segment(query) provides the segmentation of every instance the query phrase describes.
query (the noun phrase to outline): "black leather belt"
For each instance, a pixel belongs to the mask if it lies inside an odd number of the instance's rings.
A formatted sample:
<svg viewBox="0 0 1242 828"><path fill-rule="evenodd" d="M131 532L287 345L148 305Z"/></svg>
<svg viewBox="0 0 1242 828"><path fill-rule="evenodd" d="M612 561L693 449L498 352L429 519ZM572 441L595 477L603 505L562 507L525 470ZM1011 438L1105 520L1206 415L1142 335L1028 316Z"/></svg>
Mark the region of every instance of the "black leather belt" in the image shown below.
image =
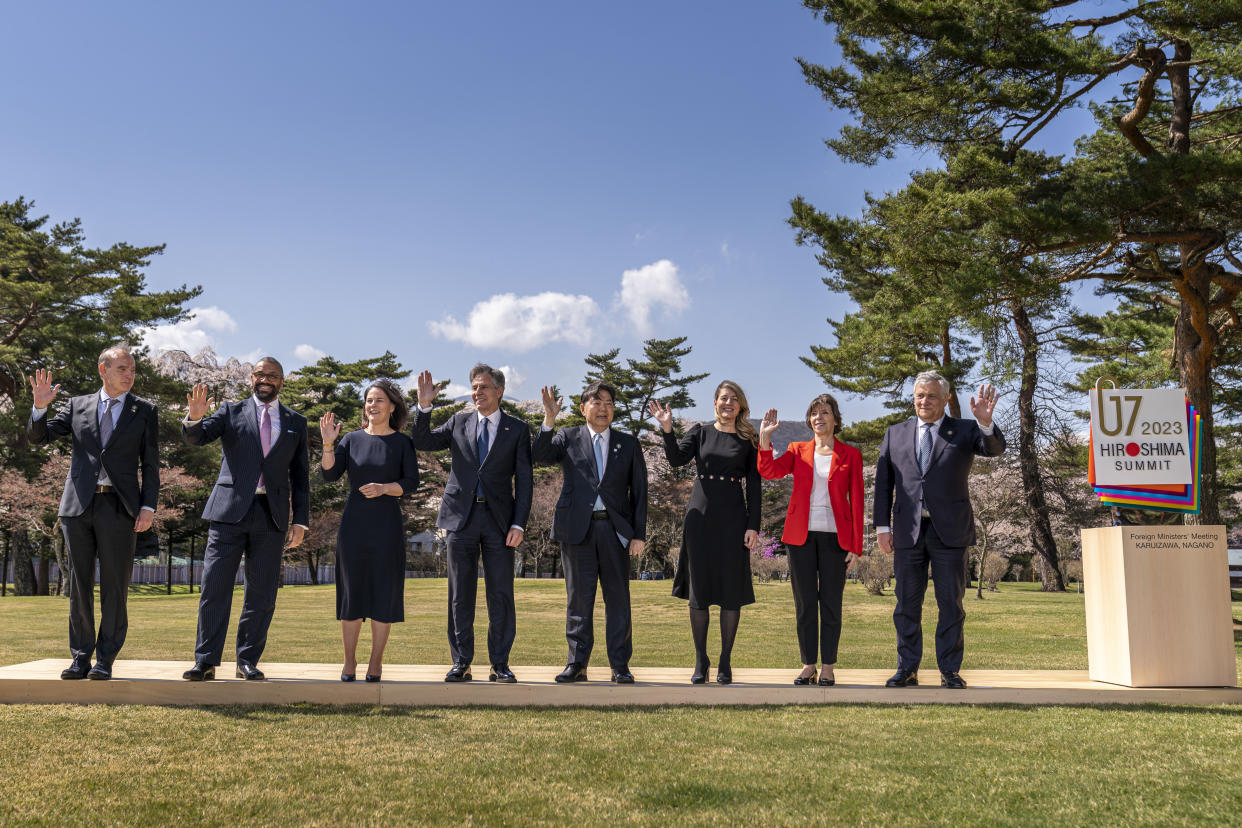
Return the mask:
<svg viewBox="0 0 1242 828"><path fill-rule="evenodd" d="M606 520L609 518L609 514L607 510L595 510L592 514L592 520Z"/></svg>
<svg viewBox="0 0 1242 828"><path fill-rule="evenodd" d="M97 493L115 493L116 491L115 487L111 485L107 484L98 484L95 491Z"/></svg>

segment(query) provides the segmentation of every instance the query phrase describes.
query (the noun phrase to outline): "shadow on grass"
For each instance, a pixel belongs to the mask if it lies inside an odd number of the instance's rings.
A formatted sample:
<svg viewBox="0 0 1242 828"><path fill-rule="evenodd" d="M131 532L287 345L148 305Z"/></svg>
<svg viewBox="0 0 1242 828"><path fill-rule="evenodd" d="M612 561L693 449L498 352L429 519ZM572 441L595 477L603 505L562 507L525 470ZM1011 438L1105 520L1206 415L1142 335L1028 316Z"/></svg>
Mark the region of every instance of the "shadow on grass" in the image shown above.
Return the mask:
<svg viewBox="0 0 1242 828"><path fill-rule="evenodd" d="M285 717L354 716L386 718L405 718L431 720L438 720L444 717L440 712L429 712L424 708L412 706L381 705L335 705L304 703L281 705L240 705L202 706L198 709L231 719L244 720L270 719L273 715Z"/></svg>
<svg viewBox="0 0 1242 828"><path fill-rule="evenodd" d="M703 810L716 809L745 801L749 804L770 800L771 796L764 796L752 790L741 790L734 786L715 785L707 782L677 782L667 785L653 785L637 795L638 802L647 810L656 811L684 810L689 809Z"/></svg>

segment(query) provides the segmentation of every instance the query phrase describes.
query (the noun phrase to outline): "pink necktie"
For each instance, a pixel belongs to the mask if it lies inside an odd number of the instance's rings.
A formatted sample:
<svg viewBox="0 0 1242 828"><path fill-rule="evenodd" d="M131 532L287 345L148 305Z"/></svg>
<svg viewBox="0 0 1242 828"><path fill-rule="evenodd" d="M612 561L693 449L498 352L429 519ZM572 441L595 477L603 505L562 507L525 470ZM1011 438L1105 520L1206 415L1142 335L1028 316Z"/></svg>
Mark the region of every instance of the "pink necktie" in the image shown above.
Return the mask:
<svg viewBox="0 0 1242 828"><path fill-rule="evenodd" d="M261 418L260 431L261 444L264 457L268 455L271 445L271 423L268 405L264 404ZM265 488L264 479L261 472L258 487Z"/></svg>

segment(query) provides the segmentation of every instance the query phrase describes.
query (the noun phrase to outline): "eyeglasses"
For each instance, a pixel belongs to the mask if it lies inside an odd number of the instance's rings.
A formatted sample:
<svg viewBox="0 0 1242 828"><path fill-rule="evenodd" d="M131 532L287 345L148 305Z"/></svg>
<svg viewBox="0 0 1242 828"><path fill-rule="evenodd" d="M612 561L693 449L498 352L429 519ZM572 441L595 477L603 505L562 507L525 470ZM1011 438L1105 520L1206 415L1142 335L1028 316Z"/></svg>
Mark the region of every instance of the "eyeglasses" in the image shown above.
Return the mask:
<svg viewBox="0 0 1242 828"><path fill-rule="evenodd" d="M257 381L275 384L274 383L282 379L281 375L266 373L254 372L252 374L252 378Z"/></svg>

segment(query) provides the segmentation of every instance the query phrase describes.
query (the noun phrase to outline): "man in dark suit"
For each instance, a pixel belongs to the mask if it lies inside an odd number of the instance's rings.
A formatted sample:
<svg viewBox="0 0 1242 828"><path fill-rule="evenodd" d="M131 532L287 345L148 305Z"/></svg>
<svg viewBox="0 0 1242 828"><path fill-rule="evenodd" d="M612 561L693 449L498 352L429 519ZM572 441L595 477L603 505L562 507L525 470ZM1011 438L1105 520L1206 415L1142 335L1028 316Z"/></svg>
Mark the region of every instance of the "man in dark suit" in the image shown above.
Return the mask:
<svg viewBox="0 0 1242 828"><path fill-rule="evenodd" d="M555 431L555 420L563 405L546 386L541 390L545 419L533 446L536 463L560 463L563 474L562 490L554 512L553 537L562 543L562 559L567 591L566 635L569 645L568 665L555 679L562 683L587 681L587 667L594 644L593 618L597 579L604 593L606 621L606 645L614 683L631 683L635 680L628 666L632 653L631 614L629 590L630 556L640 556L644 548L647 504L647 473L639 442L631 435L610 428L614 415L615 390L606 383L594 382L583 390L580 407L587 424Z"/></svg>
<svg viewBox="0 0 1242 828"><path fill-rule="evenodd" d="M196 385L187 397L188 412L181 431L186 444L202 446L219 438L224 452L220 471L202 516L210 522L202 579L194 666L182 675L189 681L211 680L221 663L236 575L244 553L245 559L245 589L236 642L236 677L251 680L265 679L257 664L263 652L275 603L283 546L296 547L302 542L309 520L309 467L307 419L278 402L284 378L282 365L272 357L263 357L252 370L252 398L226 403L206 417L214 401L208 398L206 385Z"/></svg>
<svg viewBox="0 0 1242 828"><path fill-rule="evenodd" d="M913 390L916 418L888 427L881 444L875 483L874 518L878 543L883 552L894 555L897 602L894 617L898 641L898 670L885 686L900 687L918 685L917 675L922 655L921 615L930 564L939 614L935 642L942 687L964 689L966 684L959 674L964 650L964 595L966 584L966 548L976 543L973 510L969 499L968 480L974 456L998 456L1005 450L1005 438L991 420L998 393L986 382L969 402L975 422L945 416L950 384L939 374L929 370L916 376Z"/></svg>
<svg viewBox="0 0 1242 828"><path fill-rule="evenodd" d="M72 438L71 465L58 509L70 563L70 606L69 635L72 664L61 673L61 679L110 679L113 665L127 634L127 597L137 534L151 528L159 491L158 419L155 405L129 393L135 378L135 361L125 345L115 345L101 352L97 366L104 387L97 393L74 397L49 421L46 411L61 387L52 385L50 371L37 371L31 381L34 403L27 431L30 440L37 445L68 436ZM99 562L101 616L97 638L93 610L95 561Z"/></svg>
<svg viewBox="0 0 1242 828"><path fill-rule="evenodd" d="M448 636L453 663L444 680L450 682L470 681L474 648L474 623L479 561L482 557L489 622L487 643L491 669L488 680L511 684L517 680L508 663L516 631L514 596L514 549L521 543L532 502L533 486L530 433L526 423L499 410L506 382L502 372L480 363L470 371L471 395L476 410L456 413L438 428L431 429L431 411L437 388L428 370L418 376L418 404L413 427L413 442L418 450L451 450L451 473L444 492L436 526L448 532Z"/></svg>

